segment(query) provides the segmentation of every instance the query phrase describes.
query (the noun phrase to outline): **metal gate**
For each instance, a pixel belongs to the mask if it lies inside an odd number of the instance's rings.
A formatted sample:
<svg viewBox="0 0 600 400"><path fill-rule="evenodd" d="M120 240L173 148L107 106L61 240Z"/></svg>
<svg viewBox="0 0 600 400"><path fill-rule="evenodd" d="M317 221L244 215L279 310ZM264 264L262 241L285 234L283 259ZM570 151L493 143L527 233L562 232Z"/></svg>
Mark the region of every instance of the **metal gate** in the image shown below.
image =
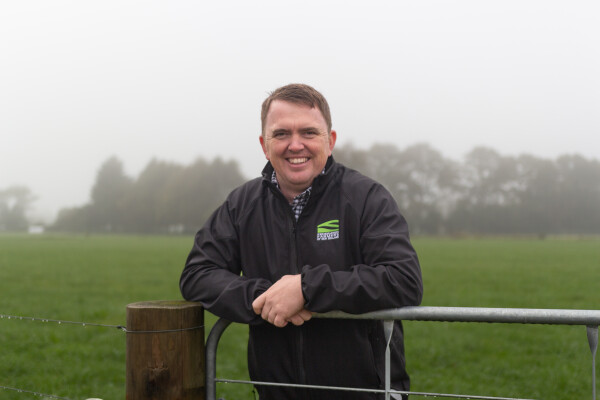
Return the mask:
<svg viewBox="0 0 600 400"><path fill-rule="evenodd" d="M600 323L600 310L529 309L511 308L477 308L455 307L404 307L355 315L336 311L322 314L315 314L314 318L361 319L371 319L382 320L387 343L385 359L385 389L355 388L277 383L220 379L216 378L216 356L219 339L230 322L224 319L219 319L212 329L208 337L206 345L206 400L216 400L216 383L221 382L289 387L370 392L384 394L386 400L390 400L391 394L409 394L436 397L499 400L529 400L501 397L494 397L432 393L396 391L390 388L390 350L389 345L393 330L393 320L431 321L446 322L474 322L530 324L575 325L586 326L588 340L592 356L592 399L596 400L595 365L595 356L597 352L598 340L598 327Z"/></svg>

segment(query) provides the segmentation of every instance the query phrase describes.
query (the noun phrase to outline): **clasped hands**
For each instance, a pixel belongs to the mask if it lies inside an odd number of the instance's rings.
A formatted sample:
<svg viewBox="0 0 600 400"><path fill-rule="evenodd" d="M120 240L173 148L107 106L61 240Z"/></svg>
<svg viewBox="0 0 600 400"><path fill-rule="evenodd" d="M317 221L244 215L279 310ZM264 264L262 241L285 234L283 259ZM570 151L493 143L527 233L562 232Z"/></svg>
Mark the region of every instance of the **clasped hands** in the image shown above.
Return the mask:
<svg viewBox="0 0 600 400"><path fill-rule="evenodd" d="M305 301L302 293L301 284L301 275L286 275L273 284L269 289L256 298L252 304L254 312L270 323L278 327L284 327L290 322L295 325L298 326L311 319L312 313L304 308Z"/></svg>

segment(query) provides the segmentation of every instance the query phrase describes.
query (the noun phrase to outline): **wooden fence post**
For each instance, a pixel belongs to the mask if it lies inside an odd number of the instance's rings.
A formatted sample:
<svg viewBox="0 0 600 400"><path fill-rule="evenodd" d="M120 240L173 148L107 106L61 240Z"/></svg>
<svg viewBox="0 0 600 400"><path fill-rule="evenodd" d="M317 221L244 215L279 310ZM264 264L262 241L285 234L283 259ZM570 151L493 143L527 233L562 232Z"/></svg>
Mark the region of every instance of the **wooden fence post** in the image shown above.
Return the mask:
<svg viewBox="0 0 600 400"><path fill-rule="evenodd" d="M205 361L204 316L200 303L181 301L150 301L128 304L127 309L126 370L126 400L205 400Z"/></svg>

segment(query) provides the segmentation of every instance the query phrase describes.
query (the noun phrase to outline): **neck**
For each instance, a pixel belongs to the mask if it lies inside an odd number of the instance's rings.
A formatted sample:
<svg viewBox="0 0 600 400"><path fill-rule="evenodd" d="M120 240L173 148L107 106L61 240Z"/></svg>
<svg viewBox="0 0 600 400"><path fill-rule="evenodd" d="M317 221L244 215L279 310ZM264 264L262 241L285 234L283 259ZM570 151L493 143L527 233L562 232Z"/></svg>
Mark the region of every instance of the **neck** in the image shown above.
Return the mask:
<svg viewBox="0 0 600 400"><path fill-rule="evenodd" d="M300 190L294 189L284 188L280 186L280 190L290 205L292 203L295 197L296 197L305 191L308 187L304 188Z"/></svg>

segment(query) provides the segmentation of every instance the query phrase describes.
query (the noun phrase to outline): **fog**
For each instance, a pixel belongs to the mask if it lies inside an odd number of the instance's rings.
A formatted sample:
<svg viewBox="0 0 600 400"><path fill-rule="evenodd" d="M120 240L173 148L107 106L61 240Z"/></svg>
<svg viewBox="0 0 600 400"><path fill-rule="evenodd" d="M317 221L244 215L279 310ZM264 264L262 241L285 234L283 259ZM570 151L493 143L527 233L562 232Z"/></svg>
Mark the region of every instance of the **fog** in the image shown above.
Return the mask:
<svg viewBox="0 0 600 400"><path fill-rule="evenodd" d="M52 220L60 208L87 203L99 166L113 154L123 161L128 174L135 176L153 158L190 164L196 157L234 159L248 178L258 175L265 161L259 145L261 101L276 87L292 82L309 83L328 97L340 147L348 143L365 149L376 143L392 143L401 148L425 141L448 157L459 159L476 146L488 146L504 154L529 154L550 158L573 153L600 159L600 4L596 1L328 1L279 2L121 1L34 1L1 3L0 8L0 54L0 189L17 184L28 186L38 199L30 213L40 220Z"/></svg>

